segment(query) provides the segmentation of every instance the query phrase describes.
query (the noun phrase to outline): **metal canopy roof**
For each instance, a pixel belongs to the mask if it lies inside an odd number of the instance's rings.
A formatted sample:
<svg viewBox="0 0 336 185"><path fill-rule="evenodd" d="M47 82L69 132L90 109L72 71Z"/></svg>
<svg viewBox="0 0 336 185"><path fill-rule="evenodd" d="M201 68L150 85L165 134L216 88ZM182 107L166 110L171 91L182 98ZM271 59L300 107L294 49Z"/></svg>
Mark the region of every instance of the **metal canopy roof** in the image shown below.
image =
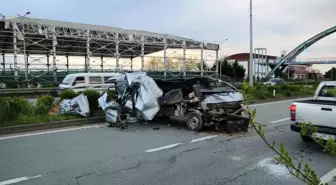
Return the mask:
<svg viewBox="0 0 336 185"><path fill-rule="evenodd" d="M145 55L163 50L165 43L168 48L176 48L199 49L218 50L220 46L217 44L205 43L191 39L165 34L153 33L145 31L135 30L128 30L112 27L59 21L22 17L17 18L0 20L0 50L5 53L13 53L14 49L13 34L13 29L17 26L24 36L27 54L50 54L53 44L53 36L56 36L57 42L56 51L57 55L83 56L89 53L92 56L109 56L113 57L118 56L122 58L132 58L140 56L143 47L143 54ZM17 38L17 47L22 51L24 41ZM20 36L19 31L17 36Z"/></svg>

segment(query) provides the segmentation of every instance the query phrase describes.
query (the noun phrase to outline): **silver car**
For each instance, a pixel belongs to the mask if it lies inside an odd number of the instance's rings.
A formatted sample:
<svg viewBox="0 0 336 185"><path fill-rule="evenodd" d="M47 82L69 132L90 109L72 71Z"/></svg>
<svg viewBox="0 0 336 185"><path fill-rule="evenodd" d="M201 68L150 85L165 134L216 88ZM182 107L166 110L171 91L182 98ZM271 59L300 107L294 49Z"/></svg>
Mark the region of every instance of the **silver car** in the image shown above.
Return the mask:
<svg viewBox="0 0 336 185"><path fill-rule="evenodd" d="M271 78L271 79L264 83L264 85L269 86L283 84L285 83L283 79L281 78Z"/></svg>

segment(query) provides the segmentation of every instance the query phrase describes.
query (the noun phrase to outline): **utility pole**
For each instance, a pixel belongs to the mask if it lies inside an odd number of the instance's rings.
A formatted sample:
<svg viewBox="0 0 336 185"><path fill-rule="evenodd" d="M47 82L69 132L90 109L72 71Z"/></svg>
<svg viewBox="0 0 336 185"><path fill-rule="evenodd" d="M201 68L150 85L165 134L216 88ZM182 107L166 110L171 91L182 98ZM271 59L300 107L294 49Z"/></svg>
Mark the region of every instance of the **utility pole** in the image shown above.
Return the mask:
<svg viewBox="0 0 336 185"><path fill-rule="evenodd" d="M250 0L250 49L249 66L250 66L249 71L249 83L250 87L253 87L253 66L254 68L253 63L253 34L252 30L253 32L252 21L252 0Z"/></svg>

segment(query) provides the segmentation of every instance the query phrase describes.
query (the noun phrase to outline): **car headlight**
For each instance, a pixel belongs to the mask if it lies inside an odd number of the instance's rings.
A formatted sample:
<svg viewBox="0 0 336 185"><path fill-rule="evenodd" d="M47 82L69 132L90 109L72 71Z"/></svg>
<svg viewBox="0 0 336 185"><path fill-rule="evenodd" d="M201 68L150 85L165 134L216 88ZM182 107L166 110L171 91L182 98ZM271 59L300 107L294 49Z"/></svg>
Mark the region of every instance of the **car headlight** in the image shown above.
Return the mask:
<svg viewBox="0 0 336 185"><path fill-rule="evenodd" d="M201 104L201 108L204 110L206 110L207 106L207 103L204 101L202 101Z"/></svg>

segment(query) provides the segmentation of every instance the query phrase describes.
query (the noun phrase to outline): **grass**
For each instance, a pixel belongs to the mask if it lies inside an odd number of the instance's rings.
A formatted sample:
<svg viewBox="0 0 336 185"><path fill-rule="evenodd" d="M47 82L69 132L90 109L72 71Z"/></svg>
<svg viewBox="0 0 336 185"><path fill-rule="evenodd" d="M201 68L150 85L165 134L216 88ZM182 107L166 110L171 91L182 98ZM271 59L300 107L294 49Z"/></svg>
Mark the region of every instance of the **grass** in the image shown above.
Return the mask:
<svg viewBox="0 0 336 185"><path fill-rule="evenodd" d="M70 114L60 114L60 106L58 101L56 104L53 104L54 98L50 96L42 96L37 99L35 104L30 103L26 98L22 97L0 97L0 104L3 106L0 106L0 127L4 127L22 125L43 123L47 123L49 122L66 120L83 118L83 117L69 113ZM104 116L104 112L96 106L97 107L90 107L91 111L90 117Z"/></svg>
<svg viewBox="0 0 336 185"><path fill-rule="evenodd" d="M247 88L244 93L248 95L248 100L252 102L254 102L258 100L263 100L276 98L287 97L311 96L315 94L315 87L310 87L299 85L280 85L270 86L256 85L256 86ZM273 91L275 91L275 96L273 96Z"/></svg>
<svg viewBox="0 0 336 185"><path fill-rule="evenodd" d="M58 114L52 115L47 114L43 115L19 115L17 119L9 122L7 122L0 124L0 127L4 127L21 125L36 124L41 123L45 123L54 121L58 121L76 119L82 118L76 115L64 115Z"/></svg>

